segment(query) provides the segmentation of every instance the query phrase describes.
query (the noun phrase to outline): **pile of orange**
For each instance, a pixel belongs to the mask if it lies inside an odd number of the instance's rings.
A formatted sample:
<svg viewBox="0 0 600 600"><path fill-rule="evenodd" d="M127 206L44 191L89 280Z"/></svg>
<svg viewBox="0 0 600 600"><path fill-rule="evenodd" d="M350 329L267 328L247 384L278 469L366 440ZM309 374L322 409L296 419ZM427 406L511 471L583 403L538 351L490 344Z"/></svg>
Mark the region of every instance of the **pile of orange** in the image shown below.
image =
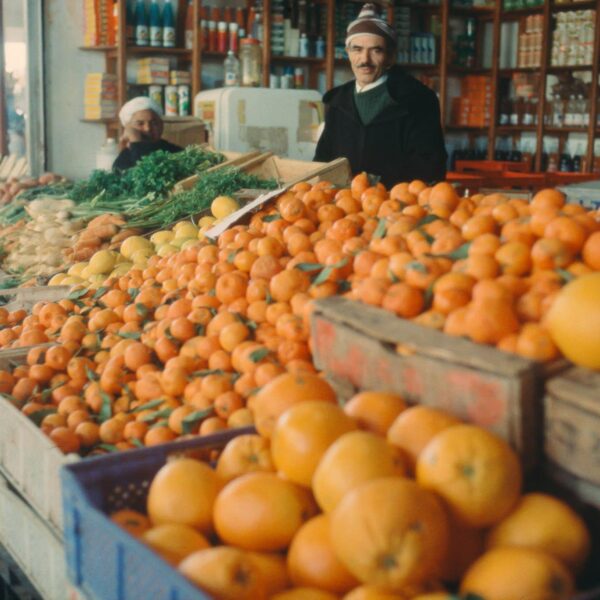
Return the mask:
<svg viewBox="0 0 600 600"><path fill-rule="evenodd" d="M540 492L521 495L521 471L517 457L505 442L477 426L467 425L438 410L421 406L408 408L399 396L373 392L360 393L340 409L331 388L321 381L292 383L282 374L264 387L257 398L258 434L242 435L231 440L217 457L214 469L198 459L178 456L159 469L149 488L146 514L124 509L112 515L113 520L130 531L215 599L335 600L451 600L445 586L460 589L461 597L494 600L546 599L565 600L572 595L576 575L587 561L591 538L584 522L566 503ZM289 398L281 399L282 384L289 390Z"/></svg>
<svg viewBox="0 0 600 600"><path fill-rule="evenodd" d="M105 451L166 442L184 434L202 434L253 423L252 402L257 391L279 375L313 373L309 335L309 318L313 299L339 294L385 308L404 318L539 360L550 360L559 354L544 325L544 317L565 280L600 268L600 226L595 213L565 203L562 194L553 190L540 191L530 203L496 194L461 199L447 182L429 188L419 181L394 186L389 192L379 184L370 187L365 174L355 176L350 189L336 190L327 182L297 184L269 207L253 215L248 225L237 225L222 233L216 244L207 240L165 257L152 256L144 270L133 269L121 277L108 279L99 290L72 294L71 299L34 305L32 313L0 311L0 344L27 346L48 341L59 343L58 350L32 350L26 364L0 375L1 388L25 414L31 415L65 452Z"/></svg>

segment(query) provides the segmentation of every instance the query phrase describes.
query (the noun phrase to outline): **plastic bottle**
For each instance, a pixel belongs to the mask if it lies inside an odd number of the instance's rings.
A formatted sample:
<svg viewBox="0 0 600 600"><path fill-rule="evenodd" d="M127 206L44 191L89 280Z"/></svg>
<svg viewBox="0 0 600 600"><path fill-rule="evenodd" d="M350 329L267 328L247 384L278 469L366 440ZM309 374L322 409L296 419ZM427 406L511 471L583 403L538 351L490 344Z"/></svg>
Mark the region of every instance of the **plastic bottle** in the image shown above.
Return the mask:
<svg viewBox="0 0 600 600"><path fill-rule="evenodd" d="M149 14L149 36L150 46L155 47L161 47L163 44L163 31L161 23L160 9L157 0L152 0L151 2Z"/></svg>
<svg viewBox="0 0 600 600"><path fill-rule="evenodd" d="M217 51L221 53L227 52L228 44L228 24L224 21L220 21L217 26Z"/></svg>
<svg viewBox="0 0 600 600"><path fill-rule="evenodd" d="M144 0L137 0L135 8L135 42L137 46L147 46L149 41L149 36L148 25L145 8Z"/></svg>
<svg viewBox="0 0 600 600"><path fill-rule="evenodd" d="M115 139L113 138L107 138L96 154L96 169L111 170L113 164L119 153L119 149Z"/></svg>
<svg viewBox="0 0 600 600"><path fill-rule="evenodd" d="M231 22L228 27L229 31L228 40L228 49L233 51L235 54L238 50L239 46L239 37L238 39L239 27L236 22Z"/></svg>
<svg viewBox="0 0 600 600"><path fill-rule="evenodd" d="M176 36L175 29L175 22L172 4L171 5L171 0L164 0L163 15L163 47L175 47Z"/></svg>
<svg viewBox="0 0 600 600"><path fill-rule="evenodd" d="M299 40L299 56L302 57L308 57L309 55L309 41L307 36L306 33L302 33Z"/></svg>
<svg viewBox="0 0 600 600"><path fill-rule="evenodd" d="M325 57L325 41L323 37L319 36L316 42L315 47L315 54L316 58L321 58L321 59Z"/></svg>
<svg viewBox="0 0 600 600"><path fill-rule="evenodd" d="M230 49L224 62L224 83L225 87L240 86L240 62L235 55L234 51Z"/></svg>
<svg viewBox="0 0 600 600"><path fill-rule="evenodd" d="M185 23L184 32L184 45L186 49L192 49L193 47L193 0L189 0L186 9Z"/></svg>

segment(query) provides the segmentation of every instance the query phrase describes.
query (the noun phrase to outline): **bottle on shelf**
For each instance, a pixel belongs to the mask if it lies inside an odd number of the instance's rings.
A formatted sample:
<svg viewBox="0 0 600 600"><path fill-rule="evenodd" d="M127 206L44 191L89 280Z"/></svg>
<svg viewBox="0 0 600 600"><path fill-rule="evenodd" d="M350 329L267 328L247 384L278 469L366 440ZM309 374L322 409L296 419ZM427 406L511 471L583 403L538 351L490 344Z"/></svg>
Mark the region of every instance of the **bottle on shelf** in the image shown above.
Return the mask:
<svg viewBox="0 0 600 600"><path fill-rule="evenodd" d="M159 47L163 46L163 30L161 20L160 9L157 0L151 0L151 3L149 13L149 38L150 46L155 47Z"/></svg>
<svg viewBox="0 0 600 600"><path fill-rule="evenodd" d="M260 42L264 41L263 40L263 15L262 4L261 0L257 0L254 9L255 9L253 26L251 32L252 37Z"/></svg>
<svg viewBox="0 0 600 600"><path fill-rule="evenodd" d="M577 106L576 97L572 94L571 94L565 105L564 120L564 127L571 127L575 126Z"/></svg>
<svg viewBox="0 0 600 600"><path fill-rule="evenodd" d="M306 33L302 33L299 40L299 49L298 56L303 57L309 57L309 40Z"/></svg>
<svg viewBox="0 0 600 600"><path fill-rule="evenodd" d="M261 83L262 55L261 45L258 40L252 37L248 37L241 41L240 59L241 67L241 82L242 86L258 87Z"/></svg>
<svg viewBox="0 0 600 600"><path fill-rule="evenodd" d="M193 47L193 33L194 29L193 24L193 0L189 0L186 9L185 21L184 32L184 47L191 50Z"/></svg>
<svg viewBox="0 0 600 600"><path fill-rule="evenodd" d="M203 53L209 49L209 41L208 24L207 11L206 7L201 7L200 13L201 11L200 30L200 46Z"/></svg>
<svg viewBox="0 0 600 600"><path fill-rule="evenodd" d="M228 44L228 26L227 22L223 21L219 21L217 25L217 52L223 53L227 52Z"/></svg>
<svg viewBox="0 0 600 600"><path fill-rule="evenodd" d="M567 152L563 152L560 156L560 158L558 170L561 172L573 172L573 163L571 157Z"/></svg>
<svg viewBox="0 0 600 600"><path fill-rule="evenodd" d="M565 112L565 107L563 101L557 93L553 98L552 105L553 108L552 113L553 117L552 122L552 127L559 127L559 128L564 126Z"/></svg>
<svg viewBox="0 0 600 600"><path fill-rule="evenodd" d="M227 53L227 56L224 62L224 85L227 87L240 86L240 62L231 48Z"/></svg>
<svg viewBox="0 0 600 600"><path fill-rule="evenodd" d="M238 51L239 45L239 25L235 22L230 22L228 29L229 29L228 46L229 50L231 50L235 53L239 52Z"/></svg>
<svg viewBox="0 0 600 600"><path fill-rule="evenodd" d="M163 33L163 46L171 48L176 46L176 39L175 22L173 8L170 0L164 0L162 25Z"/></svg>
<svg viewBox="0 0 600 600"><path fill-rule="evenodd" d="M144 0L136 0L135 11L135 42L137 46L147 46L149 41L149 32Z"/></svg>
<svg viewBox="0 0 600 600"><path fill-rule="evenodd" d="M208 50L211 52L216 52L218 48L218 37L217 26L219 19L219 8L212 8L210 18L207 23L208 29Z"/></svg>
<svg viewBox="0 0 600 600"><path fill-rule="evenodd" d="M508 126L510 123L510 117L512 109L510 97L506 96L500 99L499 108L499 122L498 120L500 126Z"/></svg>
<svg viewBox="0 0 600 600"><path fill-rule="evenodd" d="M244 9L240 8L237 8L236 13L236 21L238 28L237 27L238 39L246 38L246 23L244 15Z"/></svg>
<svg viewBox="0 0 600 600"><path fill-rule="evenodd" d="M135 13L131 2L126 2L126 40L127 44L132 45L136 45L135 20Z"/></svg>
<svg viewBox="0 0 600 600"><path fill-rule="evenodd" d="M319 59L325 58L326 46L323 36L319 36L316 41L315 48L315 54L316 58L321 58Z"/></svg>

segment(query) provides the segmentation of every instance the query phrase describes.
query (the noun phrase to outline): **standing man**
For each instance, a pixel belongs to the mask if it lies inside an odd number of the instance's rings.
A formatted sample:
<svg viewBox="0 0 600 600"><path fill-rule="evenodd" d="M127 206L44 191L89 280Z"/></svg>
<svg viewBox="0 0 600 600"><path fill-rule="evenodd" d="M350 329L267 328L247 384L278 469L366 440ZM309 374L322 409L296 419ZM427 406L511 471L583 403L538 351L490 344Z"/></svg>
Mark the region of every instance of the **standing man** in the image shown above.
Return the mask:
<svg viewBox="0 0 600 600"><path fill-rule="evenodd" d="M325 126L318 143L314 161L329 161L342 156L348 158L353 174L363 171L380 176L382 183L388 188L399 182L421 179L427 182L443 180L446 172L446 153L440 119L439 102L434 92L394 64L396 51L396 35L394 30L378 13L375 4L364 5L357 19L347 27L346 48L355 80L332 89L323 98L326 107Z"/></svg>
<svg viewBox="0 0 600 600"><path fill-rule="evenodd" d="M180 152L182 148L161 138L164 126L161 107L149 97L139 96L125 103L119 112L119 118L124 129L124 133L120 140L122 150L113 163L113 169L125 170L132 167L144 156L158 150L163 150L169 152Z"/></svg>

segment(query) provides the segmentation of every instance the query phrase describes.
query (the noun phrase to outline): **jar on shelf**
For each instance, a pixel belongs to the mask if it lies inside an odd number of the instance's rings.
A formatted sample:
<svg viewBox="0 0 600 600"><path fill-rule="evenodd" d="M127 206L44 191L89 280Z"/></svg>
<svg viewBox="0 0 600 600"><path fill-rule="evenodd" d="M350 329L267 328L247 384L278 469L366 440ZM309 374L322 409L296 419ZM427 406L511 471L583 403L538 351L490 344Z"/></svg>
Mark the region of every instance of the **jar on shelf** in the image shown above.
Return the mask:
<svg viewBox="0 0 600 600"><path fill-rule="evenodd" d="M242 78L242 86L252 86L257 87L261 84L262 50L258 39L248 37L241 40L240 47L240 58Z"/></svg>

